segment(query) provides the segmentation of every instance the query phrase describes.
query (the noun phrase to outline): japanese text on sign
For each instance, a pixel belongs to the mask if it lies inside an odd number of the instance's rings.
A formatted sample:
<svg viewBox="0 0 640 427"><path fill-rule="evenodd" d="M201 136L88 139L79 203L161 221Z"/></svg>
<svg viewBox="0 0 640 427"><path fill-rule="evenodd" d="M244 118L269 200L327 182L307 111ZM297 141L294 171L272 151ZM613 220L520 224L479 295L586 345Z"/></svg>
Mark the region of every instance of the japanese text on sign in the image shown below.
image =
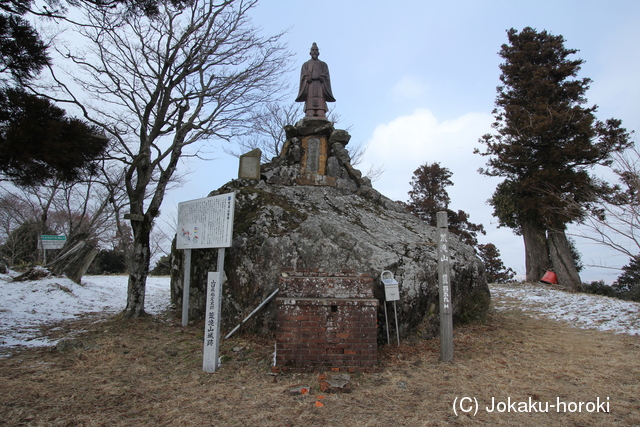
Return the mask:
<svg viewBox="0 0 640 427"><path fill-rule="evenodd" d="M232 240L235 197L234 192L221 195L179 203L178 208L177 249L194 249L231 247Z"/></svg>
<svg viewBox="0 0 640 427"><path fill-rule="evenodd" d="M441 229L440 232L438 250L438 260L441 265L439 269L440 274L441 294L442 309L444 314L451 314L451 294L449 272L449 260L448 237L446 229Z"/></svg>
<svg viewBox="0 0 640 427"><path fill-rule="evenodd" d="M203 350L203 370L206 372L215 372L218 365L219 342L220 330L222 274L221 272L208 272L207 301L205 321L204 352Z"/></svg>

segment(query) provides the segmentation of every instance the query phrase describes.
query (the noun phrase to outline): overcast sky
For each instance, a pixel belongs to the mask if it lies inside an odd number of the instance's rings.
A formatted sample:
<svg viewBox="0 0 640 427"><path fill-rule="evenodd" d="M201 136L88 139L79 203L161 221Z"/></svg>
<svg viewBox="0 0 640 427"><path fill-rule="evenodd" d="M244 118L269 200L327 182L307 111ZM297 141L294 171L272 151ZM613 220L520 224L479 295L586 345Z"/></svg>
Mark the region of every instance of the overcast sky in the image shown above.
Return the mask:
<svg viewBox="0 0 640 427"><path fill-rule="evenodd" d="M488 234L479 240L496 244L506 265L524 275L524 249L522 238L514 235L510 229L498 229L486 202L501 179L480 176L477 171L487 159L472 153L481 135L490 132L501 58L496 54L507 40L506 30L513 27L520 30L528 26L565 37L565 48L580 49L576 56L586 61L579 76L592 78L593 82L587 94L588 103L599 105L598 119L619 118L628 130L640 130L640 2L636 0L441 1L409 0L385 1L327 0L316 2L301 0L263 0L252 13L253 23L267 34L289 29L284 38L293 54L290 79L296 91L300 65L308 59L311 43L316 42L320 50L320 58L329 65L335 102L332 106L342 119L337 128L349 128L353 141L368 147L361 170L366 171L370 165L384 166L385 172L373 187L392 199L406 201L412 174L421 164L437 162L452 171L454 186L450 187L451 209L468 211L471 222L484 224ZM171 193L165 202L167 211L181 201L202 197L237 176L238 161L219 151L214 161L188 165L194 170L183 187ZM624 257L613 257L604 248L577 241L585 264L600 263L618 267L628 262ZM610 282L619 274L608 270L588 268L582 274L583 281L603 279Z"/></svg>

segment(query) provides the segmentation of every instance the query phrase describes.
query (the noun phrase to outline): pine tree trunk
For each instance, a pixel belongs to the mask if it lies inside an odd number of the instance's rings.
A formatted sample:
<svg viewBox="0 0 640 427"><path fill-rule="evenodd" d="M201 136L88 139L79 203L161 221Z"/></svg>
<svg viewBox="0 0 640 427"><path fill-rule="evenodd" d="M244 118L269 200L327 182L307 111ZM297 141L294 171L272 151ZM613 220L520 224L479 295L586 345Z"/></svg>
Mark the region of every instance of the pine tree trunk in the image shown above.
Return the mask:
<svg viewBox="0 0 640 427"><path fill-rule="evenodd" d="M549 268L549 253L545 230L530 224L522 224L522 231L525 248L526 280L530 282L538 282Z"/></svg>
<svg viewBox="0 0 640 427"><path fill-rule="evenodd" d="M568 240L564 231L548 231L548 237L549 249L553 267L553 270L556 274L559 285L569 290L578 291L582 289L582 283L574 261Z"/></svg>
<svg viewBox="0 0 640 427"><path fill-rule="evenodd" d="M127 299L127 304L123 314L125 318L133 318L145 315L144 307L146 288L146 280L149 272L150 256L150 247L149 243L150 239L151 224L146 219L142 221L132 221L133 238L132 253L132 259L128 284Z"/></svg>

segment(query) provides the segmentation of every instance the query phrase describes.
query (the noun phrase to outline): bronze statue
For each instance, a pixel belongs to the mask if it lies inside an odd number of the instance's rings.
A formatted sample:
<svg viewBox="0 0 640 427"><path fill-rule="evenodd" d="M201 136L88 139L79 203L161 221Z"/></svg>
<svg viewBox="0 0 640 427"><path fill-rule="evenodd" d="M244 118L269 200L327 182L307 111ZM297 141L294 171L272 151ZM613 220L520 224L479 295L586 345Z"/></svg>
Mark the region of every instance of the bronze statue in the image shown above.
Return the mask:
<svg viewBox="0 0 640 427"><path fill-rule="evenodd" d="M319 118L326 119L327 106L326 102L335 102L331 88L328 65L318 59L319 54L319 50L315 42L311 46L310 54L312 58L303 64L301 69L300 88L296 102L305 102L304 109L306 118Z"/></svg>

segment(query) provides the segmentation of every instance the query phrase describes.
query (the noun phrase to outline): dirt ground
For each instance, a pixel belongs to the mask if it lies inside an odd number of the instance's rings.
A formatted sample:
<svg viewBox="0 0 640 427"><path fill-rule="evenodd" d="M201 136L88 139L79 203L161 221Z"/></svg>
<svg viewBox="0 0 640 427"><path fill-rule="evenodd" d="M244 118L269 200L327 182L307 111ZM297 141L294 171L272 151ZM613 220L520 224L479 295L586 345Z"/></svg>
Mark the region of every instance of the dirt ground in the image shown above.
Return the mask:
<svg viewBox="0 0 640 427"><path fill-rule="evenodd" d="M529 318L515 306L505 311L493 312L485 324L454 328L454 362L439 363L439 339L403 342L400 347L380 347L380 372L351 375L351 393L328 393L320 391L319 373L271 375L274 341L250 336L237 336L221 342L222 367L214 375L201 372L203 323L182 327L179 320L168 315L129 322L116 318L98 320L94 316L64 324L58 333L83 330L75 339L64 341L55 349L24 349L0 360L0 425L15 426L459 426L463 425L576 426L640 426L640 337L581 330L552 321ZM290 395L287 390L298 383L311 387L307 394Z"/></svg>

